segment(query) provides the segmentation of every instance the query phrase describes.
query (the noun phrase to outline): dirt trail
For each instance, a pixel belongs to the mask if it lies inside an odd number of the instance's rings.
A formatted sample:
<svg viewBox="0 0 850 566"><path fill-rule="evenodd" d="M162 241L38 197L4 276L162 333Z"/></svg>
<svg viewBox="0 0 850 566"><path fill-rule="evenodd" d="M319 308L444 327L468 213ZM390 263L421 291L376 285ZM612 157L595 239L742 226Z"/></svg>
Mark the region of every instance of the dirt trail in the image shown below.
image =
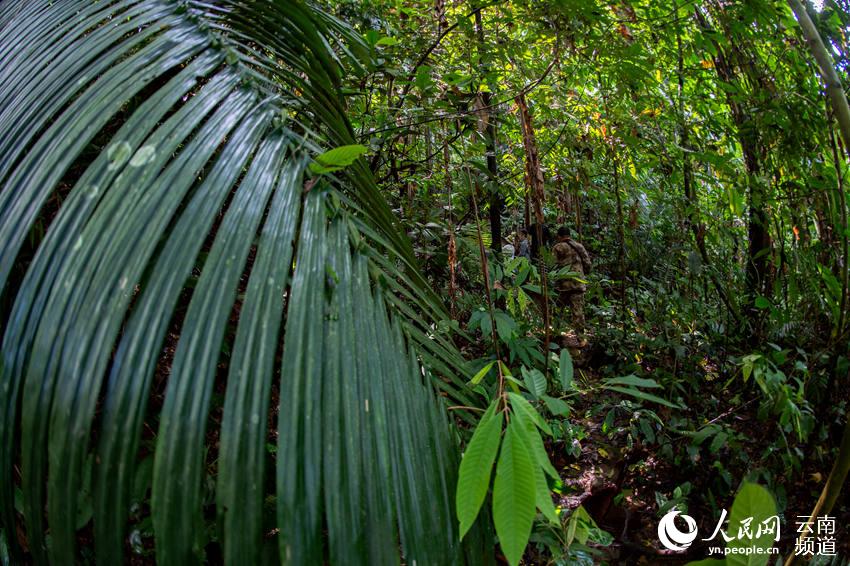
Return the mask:
<svg viewBox="0 0 850 566"><path fill-rule="evenodd" d="M609 547L601 548L610 564L684 564L695 558L696 548L687 555L672 553L660 545L656 532L657 525L655 493L673 490L678 475L659 459L653 456L651 450L638 443L627 446L628 430L616 429L613 433L604 429L607 411L591 412L595 402L588 398L581 398L575 406L570 421L584 431L586 436L580 440L572 440L580 445L579 456L573 456L563 441L551 443L550 456L561 477L563 485L556 504L565 510L574 510L582 505L598 526L613 536L614 541ZM599 379L594 370L586 366L590 361L592 344L581 343L573 336L566 336L562 345L569 348L576 364L576 379L589 384Z"/></svg>

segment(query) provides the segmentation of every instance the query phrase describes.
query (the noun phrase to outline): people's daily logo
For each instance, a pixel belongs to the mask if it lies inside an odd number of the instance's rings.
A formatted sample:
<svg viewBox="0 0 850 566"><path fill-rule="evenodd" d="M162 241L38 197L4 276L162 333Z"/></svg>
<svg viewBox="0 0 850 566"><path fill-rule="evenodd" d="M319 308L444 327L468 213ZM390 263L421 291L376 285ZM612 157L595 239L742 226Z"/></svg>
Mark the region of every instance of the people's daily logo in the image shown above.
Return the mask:
<svg viewBox="0 0 850 566"><path fill-rule="evenodd" d="M776 545L780 540L781 519L779 515L738 517L733 521L728 521L729 513L723 508L711 535L700 540L708 543L706 550L708 556L745 555L779 555L779 549ZM795 542L794 554L798 556L837 556L837 531L835 517L825 516L816 517L798 516L797 523L799 536ZM658 523L657 532L660 543L667 549L674 552L685 552L699 536L697 523L694 518L674 508L664 515Z"/></svg>
<svg viewBox="0 0 850 566"><path fill-rule="evenodd" d="M658 536L661 543L668 549L674 551L685 551L697 537L697 525L695 520L688 515L682 514L674 508L669 511L660 521L658 527ZM677 516L681 518L686 525L686 531L681 531L677 526L675 520Z"/></svg>

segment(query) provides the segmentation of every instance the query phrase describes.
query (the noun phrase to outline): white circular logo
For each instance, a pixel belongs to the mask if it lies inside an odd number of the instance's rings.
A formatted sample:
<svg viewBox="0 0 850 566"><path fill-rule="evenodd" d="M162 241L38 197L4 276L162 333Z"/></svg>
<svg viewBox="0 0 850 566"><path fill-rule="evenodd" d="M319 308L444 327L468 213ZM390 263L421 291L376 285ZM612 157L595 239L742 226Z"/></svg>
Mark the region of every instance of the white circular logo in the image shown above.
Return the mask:
<svg viewBox="0 0 850 566"><path fill-rule="evenodd" d="M687 527L687 531L683 532L678 529L675 524L675 518L681 514L678 510L672 509L660 520L658 527L658 536L660 541L667 549L675 551L685 551L697 537L697 528L696 521L688 515L682 514L681 517L685 522Z"/></svg>

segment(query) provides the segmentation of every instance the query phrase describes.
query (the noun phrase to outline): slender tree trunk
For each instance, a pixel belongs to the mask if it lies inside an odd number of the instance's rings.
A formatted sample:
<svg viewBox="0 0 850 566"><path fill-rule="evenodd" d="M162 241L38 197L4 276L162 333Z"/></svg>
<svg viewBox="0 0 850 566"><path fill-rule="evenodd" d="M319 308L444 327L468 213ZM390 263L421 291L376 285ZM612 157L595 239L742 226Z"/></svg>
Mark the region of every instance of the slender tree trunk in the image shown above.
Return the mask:
<svg viewBox="0 0 850 566"><path fill-rule="evenodd" d="M497 253L501 253L502 227L501 216L505 207L504 199L498 188L498 165L496 149L496 139L495 112L491 106L493 94L489 91L484 91L481 96L486 123L485 135L486 141L486 159L488 171L490 175L489 208L489 218L491 237L491 249ZM486 47L483 23L480 9L474 15L478 44L478 54L482 78L487 76L487 67L482 63Z"/></svg>
<svg viewBox="0 0 850 566"><path fill-rule="evenodd" d="M491 237L491 247L496 253L501 253L502 227L502 221L501 217L505 207L505 202L498 186L498 170L495 139L496 133L496 129L491 115L487 127L487 165L490 176L489 207L489 217ZM489 106L491 101L490 93L484 93L483 99L485 106Z"/></svg>
<svg viewBox="0 0 850 566"><path fill-rule="evenodd" d="M694 240L704 266L710 266L710 260L705 243L706 226L702 221L698 197L693 176L693 169L690 154L691 149L687 119L685 112L684 97L684 83L683 50L681 38L681 29L677 27L677 48L678 108L680 127L680 145L683 149L683 189L685 204L687 208L686 223L693 234ZM727 292L726 288L712 270L709 275L714 286L732 316L739 322L738 309Z"/></svg>
<svg viewBox="0 0 850 566"><path fill-rule="evenodd" d="M448 229L448 239L447 250L449 273L449 287L450 315L452 319L456 319L456 299L457 291L456 268L457 258L452 199L452 183L450 173L450 155L448 141L448 132L446 131L443 141L443 160L445 180L446 204L446 221Z"/></svg>
<svg viewBox="0 0 850 566"><path fill-rule="evenodd" d="M608 145L608 155L612 168L617 218L617 269L620 282L620 299L623 328L625 328L626 292L625 279L626 275L625 262L625 220L623 210L622 198L620 190L619 165L619 159L614 145L615 141L614 134L616 130L612 121L608 124L611 129L612 141ZM599 89L602 94L604 113L610 122L610 113L607 94L600 76L598 80Z"/></svg>
<svg viewBox="0 0 850 566"><path fill-rule="evenodd" d="M624 328L625 328L626 275L625 260L625 220L623 212L622 199L620 190L619 173L619 162L615 150L611 149L611 161L613 165L613 170L614 190L616 199L617 215L617 231L618 239L617 262L618 276L620 280L620 298Z"/></svg>
<svg viewBox="0 0 850 566"><path fill-rule="evenodd" d="M517 104L525 154L525 164L526 178L536 221L541 227L544 222L542 204L545 199L543 174L539 159L535 133L533 127L533 121L524 94L515 98Z"/></svg>
<svg viewBox="0 0 850 566"><path fill-rule="evenodd" d="M567 221L572 214L573 209L571 192L569 188L570 183L565 183L563 177L559 176L556 179L556 193L560 197L561 203L560 211L558 219L559 224L562 224Z"/></svg>
<svg viewBox="0 0 850 566"><path fill-rule="evenodd" d="M580 189L578 183L574 190L574 210L575 214L576 230L579 236L582 237L583 233L582 216L582 205ZM582 166L580 171L581 185L585 187L585 191L589 191L590 187L590 179L584 166Z"/></svg>
<svg viewBox="0 0 850 566"><path fill-rule="evenodd" d="M846 147L850 147L850 109L839 77L835 69L834 64L818 32L800 0L788 0L789 4L797 17L804 37L818 66L820 73L824 80L826 93L829 100L839 126L839 131Z"/></svg>
<svg viewBox="0 0 850 566"><path fill-rule="evenodd" d="M531 207L528 192L524 196L524 203L523 222L523 226L527 228L531 225L531 217L530 213Z"/></svg>
<svg viewBox="0 0 850 566"><path fill-rule="evenodd" d="M769 292L770 276L768 269L768 261L771 248L771 240L768 228L768 216L765 209L765 187L759 178L761 171L758 159L754 149L754 143L750 143L744 153L745 163L747 167L749 182L748 206L749 210L748 233L748 256L747 273L748 289L751 295L764 294Z"/></svg>
<svg viewBox="0 0 850 566"><path fill-rule="evenodd" d="M832 338L836 339L843 335L846 321L846 316L848 292L848 285L850 281L850 246L848 242L848 223L847 208L842 170L842 161L838 150L832 125L832 117L829 115L830 129L829 136L837 180L836 193L842 227L842 258L839 275L842 285L839 309L839 315Z"/></svg>
<svg viewBox="0 0 850 566"><path fill-rule="evenodd" d="M676 40L677 46L677 64L678 86L677 94L678 102L678 110L680 126L680 145L683 151L682 160L683 185L685 202L687 208L686 223L694 236L695 242L702 258L704 264L708 264L708 257L705 246L705 228L702 223L698 198L693 180L693 172L690 151L689 129L685 112L684 87L683 50L681 36L681 28L677 26ZM680 22L677 14L677 24Z"/></svg>
<svg viewBox="0 0 850 566"><path fill-rule="evenodd" d="M428 124L424 126L425 132L425 151L426 165L427 171L429 175L434 170L433 155L433 137L431 128ZM426 196L430 196L430 194L426 193Z"/></svg>
<svg viewBox="0 0 850 566"><path fill-rule="evenodd" d="M544 181L532 119L524 94L520 94L516 99L519 115L525 153L525 161L526 177L536 220L536 229L538 242L543 242L543 231L544 217L542 205L545 199ZM545 328L544 351L548 353L550 338L550 320L547 273L542 254L538 254L539 266L542 279L544 328ZM546 360L546 366L548 370L549 357L547 353Z"/></svg>

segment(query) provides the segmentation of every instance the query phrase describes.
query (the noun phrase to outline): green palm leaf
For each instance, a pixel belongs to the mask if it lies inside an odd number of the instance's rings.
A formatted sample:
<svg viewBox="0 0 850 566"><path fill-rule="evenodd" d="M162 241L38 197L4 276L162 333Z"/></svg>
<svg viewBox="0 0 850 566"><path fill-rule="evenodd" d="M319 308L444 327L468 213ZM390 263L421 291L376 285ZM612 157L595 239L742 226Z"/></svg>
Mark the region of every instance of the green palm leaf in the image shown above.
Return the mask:
<svg viewBox="0 0 850 566"><path fill-rule="evenodd" d="M205 476L215 476L215 508L226 563L260 563L263 537L272 530L263 521L264 497L276 497L281 561L288 563L395 563L444 563L463 560L451 509L458 449L446 414L434 394L435 385L460 404L473 405L462 392L464 362L450 341L430 331L446 310L420 274L412 250L361 158L326 180L304 177L311 157L355 142L338 93L343 73L362 70L363 41L343 23L300 2L237 1L175 3L147 0L36 2L11 0L0 7L0 180L0 286L13 303L3 316L0 384L0 517L5 535L16 532L13 465L20 464L24 525L34 561L65 563L76 560L77 518L87 459L94 455L93 490L95 547L101 563L121 562L134 480L145 428L154 459L151 509L158 560L164 563L202 560ZM272 474L265 456L273 391L277 391L277 464ZM169 333L179 336L164 385L161 352ZM27 262L28 236L36 226L48 229ZM216 460L204 459L213 432L221 437ZM213 405L222 408L221 426L209 419ZM432 379L419 360L443 375ZM469 545L465 558L481 559Z"/></svg>

